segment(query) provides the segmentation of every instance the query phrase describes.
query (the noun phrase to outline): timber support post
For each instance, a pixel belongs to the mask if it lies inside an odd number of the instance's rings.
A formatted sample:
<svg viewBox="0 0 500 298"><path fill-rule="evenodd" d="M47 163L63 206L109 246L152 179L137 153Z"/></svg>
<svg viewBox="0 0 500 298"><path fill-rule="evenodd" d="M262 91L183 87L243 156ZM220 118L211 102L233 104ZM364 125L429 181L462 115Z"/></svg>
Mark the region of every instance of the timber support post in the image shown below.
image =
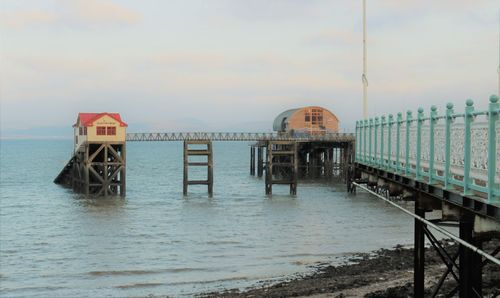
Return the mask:
<svg viewBox="0 0 500 298"><path fill-rule="evenodd" d="M251 146L250 149L250 175L255 176L255 146Z"/></svg>
<svg viewBox="0 0 500 298"><path fill-rule="evenodd" d="M187 197L188 191L188 185L207 185L209 198L213 196L213 158L212 141L184 141L184 160L183 183L183 195ZM189 180L189 166L207 166L207 180ZM206 161L190 161L189 156L206 157ZM201 146L207 146L201 149L198 148L194 149L190 147L190 145Z"/></svg>
<svg viewBox="0 0 500 298"><path fill-rule="evenodd" d="M290 185L290 195L296 195L297 191L298 162L297 161L297 143L288 141L269 141L267 149L267 161L265 185L265 190L267 195L272 195L272 184L285 184Z"/></svg>
<svg viewBox="0 0 500 298"><path fill-rule="evenodd" d="M265 147L259 146L257 148L257 175L258 177L262 177L263 175L263 167L264 169L263 160L263 148Z"/></svg>
<svg viewBox="0 0 500 298"><path fill-rule="evenodd" d="M88 142L81 145L70 160L66 166L56 178L54 183L70 187L77 193L81 193L85 195L100 196L125 196L126 192L126 146L125 142Z"/></svg>

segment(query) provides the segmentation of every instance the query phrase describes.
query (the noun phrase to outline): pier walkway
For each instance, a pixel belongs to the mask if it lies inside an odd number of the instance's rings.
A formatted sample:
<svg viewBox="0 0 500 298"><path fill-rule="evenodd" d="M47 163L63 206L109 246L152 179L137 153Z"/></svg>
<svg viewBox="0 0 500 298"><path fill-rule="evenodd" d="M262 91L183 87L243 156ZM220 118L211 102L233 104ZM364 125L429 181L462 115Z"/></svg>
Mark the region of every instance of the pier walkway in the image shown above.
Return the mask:
<svg viewBox="0 0 500 298"><path fill-rule="evenodd" d="M343 142L350 141L354 141L355 135L351 133L328 133L312 135L306 134L297 134L271 133L263 132L265 133L239 132L169 132L165 133L155 132L149 133L127 133L126 139L128 142L145 141L294 141L299 142L322 141L330 142L335 141Z"/></svg>
<svg viewBox="0 0 500 298"><path fill-rule="evenodd" d="M424 297L425 236L442 257L446 269L432 296L434 297L442 292L441 286L448 279L454 279L457 286L446 297L454 296L458 292L460 297L481 297L482 267L488 259L499 265L500 262L496 257L500 248L489 254L481 250L483 242L500 236L500 106L497 96L491 96L488 111L475 111L472 99L467 100L464 113L456 113L452 104L447 105L444 113L439 114L437 107L431 107L429 115L425 115L424 109L420 108L415 118L410 110L404 119L402 113L357 121L356 126L356 148L354 168L348 189L352 192L361 184L366 184L362 188L389 199L403 198L415 201L415 243L414 290L415 297ZM449 254L439 243L430 231L430 221L426 221L426 213L437 211L432 213L432 224L453 224L458 226L460 249L457 255Z"/></svg>

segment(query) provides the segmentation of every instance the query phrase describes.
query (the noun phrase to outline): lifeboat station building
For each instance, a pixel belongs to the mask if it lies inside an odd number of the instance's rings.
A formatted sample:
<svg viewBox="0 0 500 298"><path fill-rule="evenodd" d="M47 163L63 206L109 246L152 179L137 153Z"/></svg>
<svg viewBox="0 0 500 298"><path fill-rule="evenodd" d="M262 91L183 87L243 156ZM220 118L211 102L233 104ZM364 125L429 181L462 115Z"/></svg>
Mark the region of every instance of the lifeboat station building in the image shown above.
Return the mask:
<svg viewBox="0 0 500 298"><path fill-rule="evenodd" d="M300 108L292 109L283 112L276 117L273 123L273 130L280 133L303 134L316 134L335 133L339 131L339 120L333 113L326 109L318 106L309 106Z"/></svg>
<svg viewBox="0 0 500 298"><path fill-rule="evenodd" d="M101 113L79 113L76 122L73 126L74 130L74 153L72 157L53 182L71 188L76 192L96 196L125 196L126 188L126 132L127 124L123 121L118 113L112 113L105 112Z"/></svg>
<svg viewBox="0 0 500 298"><path fill-rule="evenodd" d="M75 152L80 148L80 146L86 142L126 142L126 129L128 125L122 121L120 114L116 113L109 113L105 112L103 113L79 113L76 122L73 126L74 130Z"/></svg>

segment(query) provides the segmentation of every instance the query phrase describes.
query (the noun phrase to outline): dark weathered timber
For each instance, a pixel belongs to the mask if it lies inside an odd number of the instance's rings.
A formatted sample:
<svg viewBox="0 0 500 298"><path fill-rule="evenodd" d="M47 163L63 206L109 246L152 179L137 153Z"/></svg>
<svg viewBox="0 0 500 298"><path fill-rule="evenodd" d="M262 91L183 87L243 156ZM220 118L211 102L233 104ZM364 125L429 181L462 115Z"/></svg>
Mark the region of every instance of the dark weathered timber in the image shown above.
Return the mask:
<svg viewBox="0 0 500 298"><path fill-rule="evenodd" d="M188 193L188 185L207 185L209 198L213 196L213 157L212 142L203 140L201 141L184 141L184 152L183 156L184 161L183 174L183 193L186 197ZM201 167L206 166L207 168L207 180L189 180L189 166ZM207 162L189 162L189 156L207 156ZM207 147L203 149L194 149L190 148L190 145L200 145Z"/></svg>
<svg viewBox="0 0 500 298"><path fill-rule="evenodd" d="M267 195L272 195L272 184L290 184L290 195L296 195L297 191L297 174L298 170L297 153L297 143L288 141L269 141L267 145L267 162L265 188Z"/></svg>
<svg viewBox="0 0 500 298"><path fill-rule="evenodd" d="M261 178L265 170L265 186L266 194L272 194L272 184L283 184L281 183L269 183L270 179L269 177L282 176L286 173L294 173L297 179L311 179L342 180L346 181L351 178L348 174L353 165L354 159L354 140L350 139L346 139L331 141L322 141L310 139L297 141L291 140L267 140L263 139L252 145L250 153L250 171L251 175L255 175L255 153L253 148L257 148L257 176ZM295 144L293 150L285 144ZM273 179L277 181L284 181L279 177ZM288 157L294 155L293 163ZM292 187L296 189L296 183L291 183ZM272 163L273 169L271 169L270 160ZM274 144L270 150L270 144ZM277 174L277 168L281 169ZM295 171L290 170L291 166Z"/></svg>
<svg viewBox="0 0 500 298"><path fill-rule="evenodd" d="M258 150L257 155L257 175L258 177L262 177L263 175L264 164L263 159L263 148L265 148L260 146L256 149Z"/></svg>
<svg viewBox="0 0 500 298"><path fill-rule="evenodd" d="M256 147L252 146L250 148L250 175L254 176L255 174L255 148Z"/></svg>
<svg viewBox="0 0 500 298"><path fill-rule="evenodd" d="M81 145L74 155L53 182L57 184L72 188L74 192L95 196L114 196L116 195L125 196L126 192L126 159L125 142L88 142Z"/></svg>

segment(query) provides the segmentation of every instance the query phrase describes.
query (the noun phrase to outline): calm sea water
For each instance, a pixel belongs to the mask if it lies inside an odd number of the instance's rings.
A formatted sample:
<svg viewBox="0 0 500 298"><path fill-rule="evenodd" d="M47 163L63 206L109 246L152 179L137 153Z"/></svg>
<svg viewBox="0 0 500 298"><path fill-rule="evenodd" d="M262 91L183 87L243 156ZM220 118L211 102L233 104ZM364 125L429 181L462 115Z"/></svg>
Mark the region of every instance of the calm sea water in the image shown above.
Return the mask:
<svg viewBox="0 0 500 298"><path fill-rule="evenodd" d="M249 143L214 142L214 197L208 200L205 187L191 187L188 198L182 197L182 146L181 142L163 143L129 143L127 149L127 198L88 199L51 183L70 157L72 141L0 141L0 284L1 296L16 297L60 297L173 295L180 296L226 288L251 286L262 280L283 278L291 274L308 272L317 262L340 262L350 253L368 251L412 242L412 220L394 208L366 194L348 195L343 185L320 183L300 183L297 197L289 197L287 187L275 187L272 199L264 195L264 180L249 176Z"/></svg>

